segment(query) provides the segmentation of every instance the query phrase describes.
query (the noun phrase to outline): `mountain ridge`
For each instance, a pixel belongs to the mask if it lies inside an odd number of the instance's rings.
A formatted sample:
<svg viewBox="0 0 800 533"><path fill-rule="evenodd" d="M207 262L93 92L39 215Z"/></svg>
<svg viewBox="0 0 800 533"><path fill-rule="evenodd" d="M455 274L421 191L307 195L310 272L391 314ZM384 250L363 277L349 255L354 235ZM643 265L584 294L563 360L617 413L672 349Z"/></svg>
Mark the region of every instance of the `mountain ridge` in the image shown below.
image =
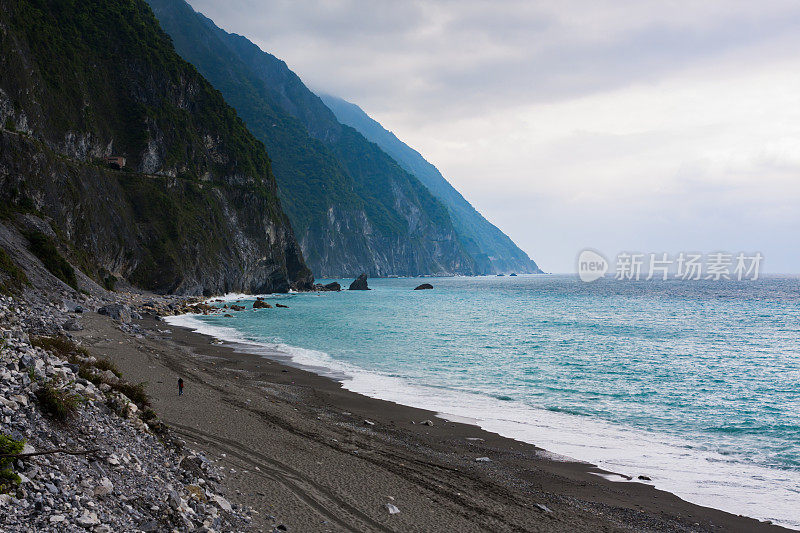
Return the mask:
<svg viewBox="0 0 800 533"><path fill-rule="evenodd" d="M405 171L376 145L370 142L354 129L338 122L334 114L283 61L263 51L244 37L226 32L182 0L148 0L162 26L171 36L178 52L218 88L243 118L252 132L265 144L272 160L281 197L309 265L320 277L346 277L365 272L371 276L475 274L476 268L473 259L464 249L446 209L416 178Z"/></svg>
<svg viewBox="0 0 800 533"><path fill-rule="evenodd" d="M380 147L408 172L416 176L448 209L456 229L464 239L465 247L484 273L542 273L535 262L498 228L486 219L452 186L435 166L427 161L419 152L403 142L392 132L373 119L357 105L332 95L321 93L320 97L327 107L331 109L339 121L356 129L369 140Z"/></svg>

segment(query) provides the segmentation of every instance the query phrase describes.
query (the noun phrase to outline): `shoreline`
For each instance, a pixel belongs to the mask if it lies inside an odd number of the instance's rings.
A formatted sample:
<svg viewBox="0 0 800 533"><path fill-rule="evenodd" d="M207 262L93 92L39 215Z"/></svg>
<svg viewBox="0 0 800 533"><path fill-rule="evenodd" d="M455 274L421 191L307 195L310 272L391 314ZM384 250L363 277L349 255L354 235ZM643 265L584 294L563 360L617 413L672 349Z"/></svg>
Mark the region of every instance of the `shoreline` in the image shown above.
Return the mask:
<svg viewBox="0 0 800 533"><path fill-rule="evenodd" d="M344 389L339 381L224 345L207 335L147 318L138 322L146 334L133 341L106 317L86 315L86 330L78 334L91 349L100 349L136 381L146 381L158 415L183 438L213 454L223 449L251 459L239 459L252 466L254 449L269 464L279 464L296 478L325 488L328 504L316 505L308 501L278 507L291 510L281 518L287 525L304 524L299 530L422 530L435 531L506 530L539 531L632 529L638 531L787 531L780 527L693 504L645 483L617 483L597 474L615 475L583 462L553 461L542 448L491 433L475 425L441 419L435 412L371 398ZM269 483L240 473L233 492L241 491L242 503L258 508L270 494L279 500L308 500L308 490L294 489L279 497ZM315 453L286 460L285 447L269 442L275 431L299 448L318 448ZM170 381L179 374L185 379L187 393L176 406ZM341 486L340 478L353 478L370 490ZM194 395L202 390L202 403L186 406L186 398ZM390 516L385 507L390 502L402 511ZM405 485L405 490L384 490L390 485ZM246 430L232 420L251 422ZM432 419L433 426L419 424ZM475 461L488 456L491 462ZM427 515L425 528L419 521Z"/></svg>
<svg viewBox="0 0 800 533"><path fill-rule="evenodd" d="M714 470L709 465L727 459L719 454L689 450L690 442L633 429L621 429L611 424L562 413L556 413L486 397L474 398L469 394L418 385L404 378L367 371L333 359L327 354L294 346L261 341L223 323L203 321L201 316L189 314L166 318L169 322L222 342L239 352L263 357L328 378L347 391L372 399L392 402L401 406L426 410L443 420L459 422L519 442L535 446L540 456L560 462L585 464L593 468L592 473L618 483L639 482L672 494L692 504L751 517L795 529L799 526L790 514L776 512L775 501L792 502L791 494L786 494L785 481L775 472L744 464L738 478L727 478L728 470ZM773 486L772 500L759 499L745 499L749 489L762 489ZM747 486L747 475L757 482Z"/></svg>

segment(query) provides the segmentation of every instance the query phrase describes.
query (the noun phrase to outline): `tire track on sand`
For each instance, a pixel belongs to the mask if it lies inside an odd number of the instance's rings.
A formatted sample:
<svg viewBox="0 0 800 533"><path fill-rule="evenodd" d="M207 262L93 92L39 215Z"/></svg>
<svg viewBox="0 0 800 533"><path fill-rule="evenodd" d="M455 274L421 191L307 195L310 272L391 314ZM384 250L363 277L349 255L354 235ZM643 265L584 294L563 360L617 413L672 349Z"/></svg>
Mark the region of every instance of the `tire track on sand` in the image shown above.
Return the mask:
<svg viewBox="0 0 800 533"><path fill-rule="evenodd" d="M173 423L167 423L179 434L202 443L216 448L253 466L259 466L261 475L282 485L299 499L323 516L347 530L392 532L393 530L378 522L316 483L305 478L297 471L258 452L251 450L232 440L209 434L197 429ZM252 474L260 474L256 470Z"/></svg>

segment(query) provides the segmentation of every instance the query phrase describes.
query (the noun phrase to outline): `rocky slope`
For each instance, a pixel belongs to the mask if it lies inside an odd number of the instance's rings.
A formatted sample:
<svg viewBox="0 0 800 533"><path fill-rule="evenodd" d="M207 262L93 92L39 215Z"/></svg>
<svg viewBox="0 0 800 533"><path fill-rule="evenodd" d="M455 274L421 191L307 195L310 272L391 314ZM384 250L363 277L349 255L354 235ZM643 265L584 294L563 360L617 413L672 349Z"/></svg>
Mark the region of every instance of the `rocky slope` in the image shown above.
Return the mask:
<svg viewBox="0 0 800 533"><path fill-rule="evenodd" d="M207 294L233 291L271 292L310 287L313 280L280 203L266 152L216 90L190 65L178 56L147 5L139 0L90 1L70 4L48 0L17 0L0 4L0 166L0 223L30 238L31 226L20 217L32 214L44 223L38 229L67 260L100 284L124 278L140 287L161 292ZM111 170L101 159L113 155L126 157L124 170Z"/></svg>
<svg viewBox="0 0 800 533"><path fill-rule="evenodd" d="M537 273L541 272L537 265L506 235L478 212L442 175L436 167L423 158L421 154L398 139L395 135L365 113L360 107L335 96L320 94L321 99L334 113L340 122L352 127L391 156L401 167L418 178L447 208L454 225L466 249L473 258L480 273L488 274L507 273Z"/></svg>
<svg viewBox="0 0 800 533"><path fill-rule="evenodd" d="M171 36L179 53L217 87L248 124L248 128L265 144L272 159L281 197L309 265L318 277L343 277L365 272L372 276L434 274L472 274L476 272L474 260L464 249L447 211L416 178L405 171L384 152L353 129L338 122L333 114L282 61L263 51L244 37L225 32L182 0L148 0L163 27Z"/></svg>
<svg viewBox="0 0 800 533"><path fill-rule="evenodd" d="M65 308L32 304L0 296L0 453L22 454L0 462L0 530L10 532L39 531L92 531L96 533L122 531L219 531L244 530L250 522L254 511L231 505L219 492L222 472L208 458L189 449L171 435L156 418L140 388L124 381L110 363L92 356L67 337L69 328L79 327Z"/></svg>

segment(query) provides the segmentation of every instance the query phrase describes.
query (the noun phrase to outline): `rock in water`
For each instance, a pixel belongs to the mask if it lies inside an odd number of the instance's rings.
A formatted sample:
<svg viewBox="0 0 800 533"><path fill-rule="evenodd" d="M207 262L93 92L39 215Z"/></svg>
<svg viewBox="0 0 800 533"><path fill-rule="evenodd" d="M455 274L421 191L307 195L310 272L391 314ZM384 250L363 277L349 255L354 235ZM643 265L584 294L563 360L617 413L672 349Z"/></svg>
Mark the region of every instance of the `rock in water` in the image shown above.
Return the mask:
<svg viewBox="0 0 800 533"><path fill-rule="evenodd" d="M256 300L253 304L253 309L266 308L271 308L273 307L269 304L268 304L261 300Z"/></svg>
<svg viewBox="0 0 800 533"><path fill-rule="evenodd" d="M318 284L315 287L316 290L321 291L341 291L341 285L337 282L332 282L324 285Z"/></svg>
<svg viewBox="0 0 800 533"><path fill-rule="evenodd" d="M361 273L355 281L350 285L349 290L370 290L367 284L367 276L365 273Z"/></svg>
<svg viewBox="0 0 800 533"><path fill-rule="evenodd" d="M426 290L433 289L433 287L432 285L427 283L423 283L415 288L414 290Z"/></svg>

